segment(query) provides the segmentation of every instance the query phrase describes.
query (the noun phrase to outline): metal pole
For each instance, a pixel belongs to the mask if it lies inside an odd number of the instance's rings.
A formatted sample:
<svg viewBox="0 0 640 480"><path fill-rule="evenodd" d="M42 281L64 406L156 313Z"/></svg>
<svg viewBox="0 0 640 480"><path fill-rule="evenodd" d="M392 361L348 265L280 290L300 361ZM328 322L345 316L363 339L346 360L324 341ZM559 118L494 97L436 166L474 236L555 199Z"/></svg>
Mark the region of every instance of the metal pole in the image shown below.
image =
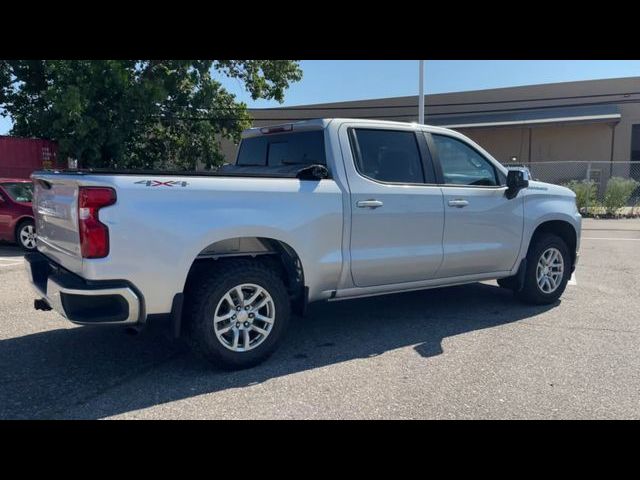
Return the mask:
<svg viewBox="0 0 640 480"><path fill-rule="evenodd" d="M425 107L424 102L424 60L419 60L419 113L418 124L424 124Z"/></svg>
<svg viewBox="0 0 640 480"><path fill-rule="evenodd" d="M590 201L591 187L592 189L591 180L591 169L592 165L590 161L587 166L586 178L586 182L587 194L585 201L586 205L585 207L586 213L589 213Z"/></svg>

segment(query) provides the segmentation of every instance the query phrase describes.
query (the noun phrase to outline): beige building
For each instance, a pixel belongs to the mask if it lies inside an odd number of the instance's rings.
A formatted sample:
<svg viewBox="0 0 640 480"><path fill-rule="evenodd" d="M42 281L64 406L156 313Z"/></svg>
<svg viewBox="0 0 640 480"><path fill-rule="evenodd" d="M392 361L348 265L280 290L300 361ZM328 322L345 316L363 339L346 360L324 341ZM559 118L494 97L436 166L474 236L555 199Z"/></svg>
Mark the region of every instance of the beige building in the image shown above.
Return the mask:
<svg viewBox="0 0 640 480"><path fill-rule="evenodd" d="M426 110L425 123L455 129L470 137L490 152L502 163L524 164L540 171L553 169L556 177L548 180L559 182L582 175L581 171L588 168L587 162L597 162L590 167L604 177L615 174L636 176L635 171L609 162L626 162L640 159L640 77L558 83L430 95L425 96ZM384 119L416 123L418 114L418 95L413 96L318 104L279 108L250 110L255 126L262 126L314 118L327 118L334 117ZM234 162L236 147L229 144L224 147L229 161ZM572 165L535 165L541 162L569 162L585 162Z"/></svg>

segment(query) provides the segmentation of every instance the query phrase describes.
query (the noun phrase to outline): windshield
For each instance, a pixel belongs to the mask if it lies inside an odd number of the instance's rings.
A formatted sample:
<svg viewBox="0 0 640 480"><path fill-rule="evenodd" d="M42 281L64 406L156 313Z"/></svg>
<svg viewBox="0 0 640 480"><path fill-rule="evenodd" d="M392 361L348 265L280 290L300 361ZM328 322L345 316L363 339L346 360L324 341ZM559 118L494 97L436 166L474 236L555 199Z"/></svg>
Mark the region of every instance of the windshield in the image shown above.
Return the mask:
<svg viewBox="0 0 640 480"><path fill-rule="evenodd" d="M28 203L32 202L33 192L33 184L28 182L12 182L10 183L4 183L0 184L11 198L17 202L23 202Z"/></svg>

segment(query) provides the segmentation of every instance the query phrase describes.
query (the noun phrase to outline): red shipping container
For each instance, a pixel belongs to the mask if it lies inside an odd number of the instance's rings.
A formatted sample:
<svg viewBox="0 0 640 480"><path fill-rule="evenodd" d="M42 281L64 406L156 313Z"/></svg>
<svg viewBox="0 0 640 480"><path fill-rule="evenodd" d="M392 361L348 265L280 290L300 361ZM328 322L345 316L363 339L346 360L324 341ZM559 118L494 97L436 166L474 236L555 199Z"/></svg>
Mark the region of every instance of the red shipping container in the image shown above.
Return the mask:
<svg viewBox="0 0 640 480"><path fill-rule="evenodd" d="M22 138L7 136L0 136L0 178L23 178L28 179L32 172L45 168L62 168L67 167L57 159L57 144L53 141L41 139Z"/></svg>

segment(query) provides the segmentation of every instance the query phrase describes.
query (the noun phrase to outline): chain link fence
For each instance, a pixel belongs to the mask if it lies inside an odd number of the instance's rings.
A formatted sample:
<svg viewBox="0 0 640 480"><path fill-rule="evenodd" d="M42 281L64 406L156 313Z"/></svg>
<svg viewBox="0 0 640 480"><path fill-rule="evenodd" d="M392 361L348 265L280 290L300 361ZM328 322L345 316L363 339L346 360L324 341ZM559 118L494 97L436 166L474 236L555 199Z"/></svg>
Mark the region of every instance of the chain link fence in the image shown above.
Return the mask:
<svg viewBox="0 0 640 480"><path fill-rule="evenodd" d="M613 162L609 161L558 161L556 162L534 162L523 165L529 168L532 179L569 187L576 192L578 206L582 212L589 215L630 216L640 216L640 161Z"/></svg>

